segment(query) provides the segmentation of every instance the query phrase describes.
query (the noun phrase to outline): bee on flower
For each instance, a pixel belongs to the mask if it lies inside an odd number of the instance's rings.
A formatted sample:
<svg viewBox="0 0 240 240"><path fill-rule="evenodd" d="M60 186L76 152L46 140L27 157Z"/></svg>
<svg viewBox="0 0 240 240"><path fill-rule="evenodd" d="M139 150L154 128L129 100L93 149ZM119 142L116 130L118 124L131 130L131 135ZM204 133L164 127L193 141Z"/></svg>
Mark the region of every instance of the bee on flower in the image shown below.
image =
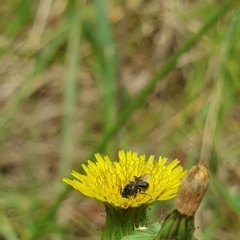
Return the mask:
<svg viewBox="0 0 240 240"><path fill-rule="evenodd" d="M168 164L166 164L167 158L160 157L156 160L154 160L154 156L150 156L147 160L144 154L139 156L136 152L128 151L127 152L119 151L118 157L118 161L111 161L108 156L102 156L99 154L95 154L96 162L93 162L89 160L87 165L83 164L82 166L86 174L85 175L72 171L73 180L65 178L62 180L82 193L87 196L94 198L103 203L109 204L114 207L126 209L140 206L141 205L150 205L157 201L166 200L170 199L176 196L180 182L180 181L185 174L181 165L179 167L179 160L174 160Z"/></svg>

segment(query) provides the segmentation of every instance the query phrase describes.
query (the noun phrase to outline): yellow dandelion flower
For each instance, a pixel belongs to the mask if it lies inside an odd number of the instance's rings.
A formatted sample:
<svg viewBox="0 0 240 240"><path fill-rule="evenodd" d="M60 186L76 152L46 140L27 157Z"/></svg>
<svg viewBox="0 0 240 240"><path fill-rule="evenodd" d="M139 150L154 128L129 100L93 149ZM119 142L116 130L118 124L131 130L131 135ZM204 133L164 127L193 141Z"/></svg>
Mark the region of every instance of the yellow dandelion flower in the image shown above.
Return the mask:
<svg viewBox="0 0 240 240"><path fill-rule="evenodd" d="M111 161L107 156L103 157L99 154L95 154L96 160L96 164L89 160L87 165L83 164L82 166L86 173L86 175L79 174L75 170L71 173L76 179L71 180L63 177L64 182L70 185L85 195L96 199L104 203L108 203L114 207L119 207L125 209L132 207L137 207L141 205L148 205L157 201L170 199L176 196L180 183L180 181L185 174L186 173L181 166L177 166L179 162L177 159L166 166L167 158L160 157L156 162L153 155L146 160L145 155L138 156L136 152L126 151L128 152L119 151L119 161Z"/></svg>

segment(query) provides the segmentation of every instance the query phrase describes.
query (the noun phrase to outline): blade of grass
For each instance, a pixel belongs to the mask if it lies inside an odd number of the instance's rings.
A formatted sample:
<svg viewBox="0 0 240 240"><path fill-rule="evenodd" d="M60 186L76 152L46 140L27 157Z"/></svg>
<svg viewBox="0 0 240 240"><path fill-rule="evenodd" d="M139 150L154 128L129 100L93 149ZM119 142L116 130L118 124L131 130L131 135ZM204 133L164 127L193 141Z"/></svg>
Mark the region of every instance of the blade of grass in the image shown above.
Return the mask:
<svg viewBox="0 0 240 240"><path fill-rule="evenodd" d="M77 88L77 83L78 75L80 64L80 52L79 50L80 46L81 24L81 20L79 15L79 11L75 11L70 27L69 39L68 44L68 50L66 62L68 69L67 76L65 82L65 87L63 107L64 107L63 112L62 132L61 137L62 137L61 144L61 148L59 167L59 180L63 176L67 169L70 173L71 160L70 162L71 156L71 151L73 144L72 140L73 140L72 136L74 131L73 126L73 120L75 104Z"/></svg>
<svg viewBox="0 0 240 240"><path fill-rule="evenodd" d="M20 238L18 238L16 233L15 232L13 227L7 217L2 213L0 213L0 223L1 221L0 228L0 233L1 237L5 239L17 240Z"/></svg>
<svg viewBox="0 0 240 240"><path fill-rule="evenodd" d="M228 0L217 9L215 14L209 19L207 23L202 26L201 29L194 34L186 41L184 45L177 50L169 59L165 64L160 71L157 72L146 87L132 100L114 126L103 136L103 140L96 147L90 155L88 159L92 159L95 153L101 151L105 147L107 143L113 136L116 132L127 120L131 116L134 111L144 100L151 92L154 88L157 83L165 77L176 64L180 56L194 46L201 38L218 20L221 17L229 11L230 4L236 0ZM67 196L71 189L68 185L60 194L53 205L49 208L43 216L37 223L36 221L35 230L31 234L28 239L31 240L39 239L42 235L44 233L43 228L52 217L54 215L60 204ZM79 170L80 173L85 173L81 167Z"/></svg>
<svg viewBox="0 0 240 240"><path fill-rule="evenodd" d="M225 35L221 43L221 51L217 50L217 58L219 62L219 68L218 75L215 77L219 80L212 82L213 86L209 98L208 96L209 106L207 112L207 117L204 129L202 144L200 155L200 159L204 159L207 164L211 159L211 154L212 150L219 145L222 145L217 142L221 142L220 131L222 131L222 125L228 115L232 112L234 105L237 92L233 77L229 68L235 65L236 54L237 50L237 43L239 40L240 31L239 24L239 17L240 9L236 7L236 9L232 15L233 16ZM212 173L216 171L220 162L214 159L208 165L212 171ZM234 63L231 62L234 58Z"/></svg>
<svg viewBox="0 0 240 240"><path fill-rule="evenodd" d="M24 29L25 26L24 25L33 17L33 13L31 16L31 12L32 2L31 0L20 0L22 1L18 1L18 3L12 11L14 13L13 16L9 22L8 22L6 30L6 34L9 38L9 39L13 40L15 36L19 33L20 30Z"/></svg>
<svg viewBox="0 0 240 240"><path fill-rule="evenodd" d="M98 22L97 35L102 49L103 57L102 59L98 59L99 62L103 62L103 67L101 70L101 84L100 84L103 102L104 120L104 132L107 133L111 128L114 124L116 120L116 103L115 99L116 93L116 55L115 46L111 32L111 28L109 22L107 18L107 14L105 8L105 1L101 0L95 0L94 3ZM114 151L114 145L113 143L108 146L107 151L111 155Z"/></svg>

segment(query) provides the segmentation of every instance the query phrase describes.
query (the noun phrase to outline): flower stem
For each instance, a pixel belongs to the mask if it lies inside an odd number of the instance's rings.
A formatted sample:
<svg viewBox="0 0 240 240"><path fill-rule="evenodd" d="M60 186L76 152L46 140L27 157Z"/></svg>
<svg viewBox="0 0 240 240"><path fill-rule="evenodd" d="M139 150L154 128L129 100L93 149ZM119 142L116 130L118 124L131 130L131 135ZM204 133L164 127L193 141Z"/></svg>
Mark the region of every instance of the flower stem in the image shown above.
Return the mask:
<svg viewBox="0 0 240 240"><path fill-rule="evenodd" d="M135 227L144 226L147 224L146 212L147 206L135 208L122 209L120 208L114 208L110 205L106 204L105 206L106 212L106 224L102 234L102 240L118 240L129 234L133 231L134 231Z"/></svg>

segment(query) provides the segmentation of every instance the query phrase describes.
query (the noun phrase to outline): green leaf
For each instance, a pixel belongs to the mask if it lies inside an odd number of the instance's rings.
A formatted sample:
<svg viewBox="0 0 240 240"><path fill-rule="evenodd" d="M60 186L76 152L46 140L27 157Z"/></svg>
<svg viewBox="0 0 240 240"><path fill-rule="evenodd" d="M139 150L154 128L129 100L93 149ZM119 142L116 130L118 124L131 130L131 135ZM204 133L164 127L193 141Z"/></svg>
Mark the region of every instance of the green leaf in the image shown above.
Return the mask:
<svg viewBox="0 0 240 240"><path fill-rule="evenodd" d="M157 234L161 227L161 225L157 222L154 223L146 227L141 227L143 226L136 227L136 229L129 235L122 238L121 240L135 240L133 239L140 240L146 240L150 239L150 240L155 238Z"/></svg>

